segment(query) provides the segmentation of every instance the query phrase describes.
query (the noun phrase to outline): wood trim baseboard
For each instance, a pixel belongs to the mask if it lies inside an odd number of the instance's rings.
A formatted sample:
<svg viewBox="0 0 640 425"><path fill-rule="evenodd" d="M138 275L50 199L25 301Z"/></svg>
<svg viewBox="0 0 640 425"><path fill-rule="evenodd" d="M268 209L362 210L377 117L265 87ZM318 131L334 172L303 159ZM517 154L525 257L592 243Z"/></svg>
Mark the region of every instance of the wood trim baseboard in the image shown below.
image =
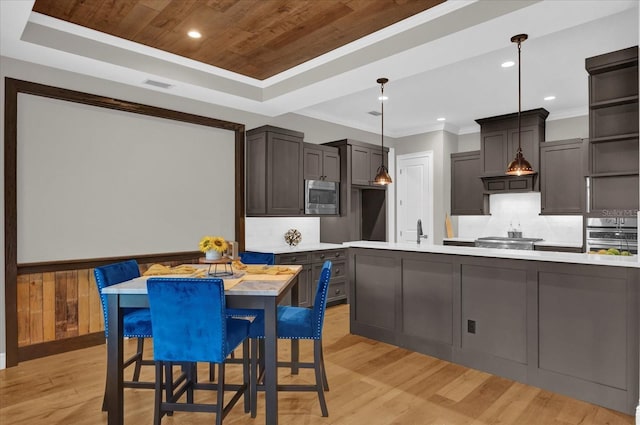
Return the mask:
<svg viewBox="0 0 640 425"><path fill-rule="evenodd" d="M97 332L80 336L62 339L43 343L35 344L18 348L18 362L30 360L79 349L86 348L97 345L104 344L106 340L103 332Z"/></svg>

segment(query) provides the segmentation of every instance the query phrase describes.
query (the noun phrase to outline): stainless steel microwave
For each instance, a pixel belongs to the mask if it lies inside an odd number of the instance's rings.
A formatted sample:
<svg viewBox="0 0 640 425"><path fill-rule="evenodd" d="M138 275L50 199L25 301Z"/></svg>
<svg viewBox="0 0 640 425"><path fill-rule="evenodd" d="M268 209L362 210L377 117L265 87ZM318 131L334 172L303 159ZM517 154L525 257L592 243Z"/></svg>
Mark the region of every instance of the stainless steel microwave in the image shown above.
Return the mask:
<svg viewBox="0 0 640 425"><path fill-rule="evenodd" d="M317 180L305 180L305 214L316 215L335 215L339 214L339 183Z"/></svg>

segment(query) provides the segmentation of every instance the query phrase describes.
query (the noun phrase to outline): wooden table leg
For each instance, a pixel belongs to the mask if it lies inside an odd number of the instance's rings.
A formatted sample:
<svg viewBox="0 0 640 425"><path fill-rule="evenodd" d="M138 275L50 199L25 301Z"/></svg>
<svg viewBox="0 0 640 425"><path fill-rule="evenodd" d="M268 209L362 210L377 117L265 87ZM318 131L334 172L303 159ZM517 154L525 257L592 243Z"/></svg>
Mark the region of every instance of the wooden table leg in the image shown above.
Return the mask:
<svg viewBox="0 0 640 425"><path fill-rule="evenodd" d="M278 421L278 402L277 379L277 306L275 297L265 297L265 371L264 381L265 389L265 399L266 425L277 425Z"/></svg>
<svg viewBox="0 0 640 425"><path fill-rule="evenodd" d="M109 325L107 345L107 397L108 425L124 425L123 392L123 372L119 366L123 363L123 347L122 342L123 320L122 312L119 307L119 295L111 293L108 297L108 309Z"/></svg>

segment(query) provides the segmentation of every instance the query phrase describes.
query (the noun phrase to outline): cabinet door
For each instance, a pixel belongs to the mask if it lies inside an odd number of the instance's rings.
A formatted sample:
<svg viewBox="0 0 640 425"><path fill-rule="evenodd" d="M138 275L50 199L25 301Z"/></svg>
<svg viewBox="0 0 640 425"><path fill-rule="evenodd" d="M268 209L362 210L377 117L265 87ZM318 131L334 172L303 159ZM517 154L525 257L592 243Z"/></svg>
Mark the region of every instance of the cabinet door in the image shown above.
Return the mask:
<svg viewBox="0 0 640 425"><path fill-rule="evenodd" d="M524 157L532 166L535 172L539 171L539 155L538 151L539 141L539 132L537 126L522 126L521 130L522 138L521 147ZM517 152L518 146L519 132L517 128L507 130L509 134L508 141L507 161L504 165L503 173L506 170L507 164L515 158Z"/></svg>
<svg viewBox="0 0 640 425"><path fill-rule="evenodd" d="M506 129L501 131L489 132L481 136L481 170L483 174L488 174L492 175L499 174L504 174L508 163L511 159L507 160L508 132Z"/></svg>
<svg viewBox="0 0 640 425"><path fill-rule="evenodd" d="M314 290L311 277L312 269L311 265L304 265L298 277L298 305L302 307L308 307L313 306Z"/></svg>
<svg viewBox="0 0 640 425"><path fill-rule="evenodd" d="M303 201L303 145L300 139L290 136L269 132L267 150L267 214L295 216L304 214Z"/></svg>
<svg viewBox="0 0 640 425"><path fill-rule="evenodd" d="M363 185L368 186L372 180L370 172L370 149L353 145L351 147L352 156L351 161L351 169L352 185Z"/></svg>
<svg viewBox="0 0 640 425"><path fill-rule="evenodd" d="M484 214L484 189L482 181L479 177L481 173L481 158L480 151L451 154L451 215L480 215Z"/></svg>
<svg viewBox="0 0 640 425"><path fill-rule="evenodd" d="M335 152L322 151L323 176L324 175L323 179L327 181L340 182L340 156L337 148Z"/></svg>
<svg viewBox="0 0 640 425"><path fill-rule="evenodd" d="M585 206L585 192L586 194L584 157L585 143L581 140L563 142L545 142L540 145L540 167L541 210L542 214L582 214Z"/></svg>
<svg viewBox="0 0 640 425"><path fill-rule="evenodd" d="M372 149L370 152L370 182L374 182L378 170L383 160L383 155L382 150L376 150ZM388 167L388 158L387 160L388 155L384 155L384 164Z"/></svg>
<svg viewBox="0 0 640 425"><path fill-rule="evenodd" d="M267 213L266 200L266 174L267 162L266 158L267 154L267 137L263 134L258 135L252 135L247 137L246 150L246 215L263 215Z"/></svg>
<svg viewBox="0 0 640 425"><path fill-rule="evenodd" d="M322 150L310 147L305 144L304 151L304 180L323 180L323 156L324 152Z"/></svg>

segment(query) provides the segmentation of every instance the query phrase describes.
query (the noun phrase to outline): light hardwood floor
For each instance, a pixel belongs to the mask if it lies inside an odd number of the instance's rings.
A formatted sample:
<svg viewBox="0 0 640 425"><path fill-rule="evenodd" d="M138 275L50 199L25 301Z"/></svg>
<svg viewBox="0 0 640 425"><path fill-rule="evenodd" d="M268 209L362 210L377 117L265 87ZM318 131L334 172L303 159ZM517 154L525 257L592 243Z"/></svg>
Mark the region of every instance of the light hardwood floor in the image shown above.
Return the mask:
<svg viewBox="0 0 640 425"><path fill-rule="evenodd" d="M583 425L598 424L621 425L634 423L633 417L553 393L402 349L349 334L348 306L343 305L328 308L324 332L325 358L330 389L327 395L329 418L322 418L316 394L312 393L281 393L279 397L280 425L327 425L331 424L358 425L489 425ZM104 386L106 356L105 345L21 363L16 367L0 371L0 425L98 425L107 423L107 415L100 411ZM152 424L153 391L125 389L125 420L128 425ZM164 425L189 425L213 423L212 414L176 412L174 416L162 419ZM263 397L261 393L256 420L243 412L242 403L238 404L225 420L225 424L264 424ZM283 382L295 382L312 380L311 370L303 370L299 376L293 378L283 369L279 378ZM301 344L302 355L310 358L312 343L304 340ZM232 380L239 375L230 364L227 379ZM286 358L288 343L280 345L282 358ZM133 351L133 341L127 341L126 350ZM153 374L149 369L142 375L150 379ZM212 399L208 394L199 399ZM201 376L206 376L204 364Z"/></svg>

